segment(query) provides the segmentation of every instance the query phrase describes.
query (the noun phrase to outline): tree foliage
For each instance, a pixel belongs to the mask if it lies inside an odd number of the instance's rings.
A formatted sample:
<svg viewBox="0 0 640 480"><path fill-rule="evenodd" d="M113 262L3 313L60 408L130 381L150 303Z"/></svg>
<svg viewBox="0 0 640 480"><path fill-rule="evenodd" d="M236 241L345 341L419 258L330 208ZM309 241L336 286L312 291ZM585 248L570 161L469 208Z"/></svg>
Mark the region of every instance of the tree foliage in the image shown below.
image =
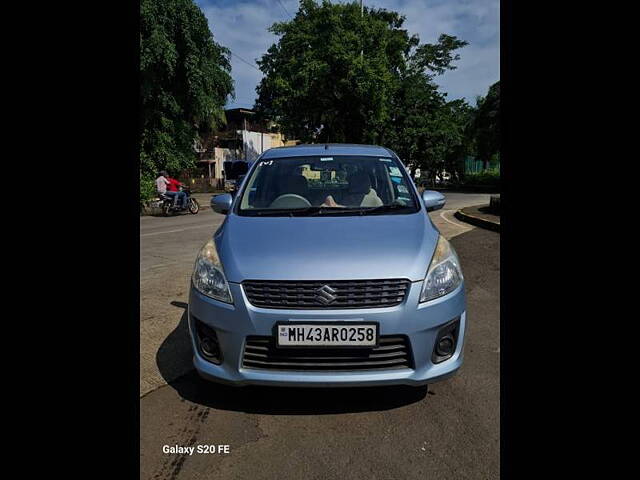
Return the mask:
<svg viewBox="0 0 640 480"><path fill-rule="evenodd" d="M435 172L452 161L452 149L461 150L471 109L464 101L448 102L434 82L434 77L456 67L452 64L460 58L456 51L468 43L443 33L435 44L421 44L417 35L410 35L403 27L405 18L397 13L383 9L365 8L362 16L357 2L346 4L333 4L328 1L301 0L299 10L293 20L274 24L270 30L279 37L258 63L265 76L257 88L256 108L263 117L277 121L288 135L306 142L339 142L384 144L395 150L408 166Z"/></svg>
<svg viewBox="0 0 640 480"><path fill-rule="evenodd" d="M403 78L402 86L394 100L394 113L391 120L392 128L388 129L384 143L395 151L412 172L419 168L422 176L434 180L436 175L444 170L448 171L459 177L464 169L464 156L470 152L470 143L468 139L469 124L472 118L472 108L463 100L446 101L446 97L441 93L429 78L423 74L412 74Z"/></svg>
<svg viewBox="0 0 640 480"><path fill-rule="evenodd" d="M485 170L488 166L490 161L493 156L499 154L500 148L500 82L498 81L490 87L486 97L478 99L477 105L472 128L476 146L478 159L483 161Z"/></svg>
<svg viewBox="0 0 640 480"><path fill-rule="evenodd" d="M160 169L175 171L192 166L197 158L193 146L199 133L212 129L224 121L224 106L227 96L233 93L233 84L230 73L229 51L215 42L204 14L191 0L141 0L140 35L141 115L140 122L140 155L141 177L148 178Z"/></svg>
<svg viewBox="0 0 640 480"><path fill-rule="evenodd" d="M406 32L393 27L403 21L395 14L368 15L360 19L360 9L356 4L333 5L328 2L319 5L311 0L303 0L293 21L273 24L270 31L281 37L277 44L272 45L258 63L265 76L257 88L258 96L256 108L264 115L277 120L287 133L304 141L352 142L364 138L373 125L388 116L388 97L393 85L393 69L402 66L402 52L398 52L407 42ZM360 58L361 48L367 52L367 62Z"/></svg>

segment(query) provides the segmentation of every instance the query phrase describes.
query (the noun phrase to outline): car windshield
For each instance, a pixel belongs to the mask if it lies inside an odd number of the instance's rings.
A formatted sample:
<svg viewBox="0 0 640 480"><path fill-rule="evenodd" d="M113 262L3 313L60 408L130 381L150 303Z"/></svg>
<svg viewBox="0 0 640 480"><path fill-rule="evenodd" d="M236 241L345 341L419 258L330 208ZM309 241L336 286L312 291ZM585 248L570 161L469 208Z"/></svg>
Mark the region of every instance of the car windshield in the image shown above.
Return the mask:
<svg viewBox="0 0 640 480"><path fill-rule="evenodd" d="M241 198L238 214L259 216L264 215L277 216L397 214L414 213L420 209L408 176L402 164L395 158L348 156L306 156L279 158L259 161L251 173Z"/></svg>

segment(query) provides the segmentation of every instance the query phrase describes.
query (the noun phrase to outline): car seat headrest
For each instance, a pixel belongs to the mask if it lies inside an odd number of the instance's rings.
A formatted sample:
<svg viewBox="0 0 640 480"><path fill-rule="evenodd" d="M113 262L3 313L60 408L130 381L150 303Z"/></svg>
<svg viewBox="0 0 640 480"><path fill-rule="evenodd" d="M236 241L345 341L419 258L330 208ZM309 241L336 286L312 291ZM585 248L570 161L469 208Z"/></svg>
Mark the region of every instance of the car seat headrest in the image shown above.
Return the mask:
<svg viewBox="0 0 640 480"><path fill-rule="evenodd" d="M365 171L361 171L353 174L349 176L348 180L349 186L349 192L351 193L364 194L368 193L371 187L371 181L369 176Z"/></svg>
<svg viewBox="0 0 640 480"><path fill-rule="evenodd" d="M302 175L291 175L282 178L280 185L280 194L291 193L304 196L308 195L308 183L306 178Z"/></svg>

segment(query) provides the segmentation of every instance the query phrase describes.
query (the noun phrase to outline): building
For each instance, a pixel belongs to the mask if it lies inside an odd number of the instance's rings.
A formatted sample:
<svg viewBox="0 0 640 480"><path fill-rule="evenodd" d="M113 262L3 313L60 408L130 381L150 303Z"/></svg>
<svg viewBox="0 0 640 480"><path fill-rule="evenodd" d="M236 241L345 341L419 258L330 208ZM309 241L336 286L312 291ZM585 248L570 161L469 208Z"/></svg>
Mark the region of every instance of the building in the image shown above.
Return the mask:
<svg viewBox="0 0 640 480"><path fill-rule="evenodd" d="M225 180L225 162L243 161L251 164L265 151L271 148L283 146L296 145L299 141L286 139L275 124L256 121L256 112L252 110L239 108L225 110L226 126L213 132L194 145L199 157L198 167L184 174L189 177L188 183L199 189L206 191L210 189L223 189Z"/></svg>

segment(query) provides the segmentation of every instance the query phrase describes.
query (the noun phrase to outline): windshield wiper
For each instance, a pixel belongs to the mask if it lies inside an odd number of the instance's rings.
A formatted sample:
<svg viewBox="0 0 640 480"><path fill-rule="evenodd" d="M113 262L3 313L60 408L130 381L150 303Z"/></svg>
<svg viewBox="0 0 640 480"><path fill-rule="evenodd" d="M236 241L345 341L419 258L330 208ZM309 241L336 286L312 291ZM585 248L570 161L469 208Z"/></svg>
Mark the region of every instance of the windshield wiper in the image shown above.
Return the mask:
<svg viewBox="0 0 640 480"><path fill-rule="evenodd" d="M364 215L382 213L400 210L413 209L415 207L398 204L391 204L368 208L364 207L355 208L316 206L312 206L304 208L294 209L271 209L249 210L243 210L242 214L247 214L253 216L294 216L343 215L354 215L352 214Z"/></svg>
<svg viewBox="0 0 640 480"><path fill-rule="evenodd" d="M253 216L311 216L328 214L329 215L340 215L357 213L361 215L364 210L361 208L329 207L325 206L309 206L311 207L292 209L271 209L249 210L243 210L242 214Z"/></svg>
<svg viewBox="0 0 640 480"><path fill-rule="evenodd" d="M243 213L253 216L282 216L286 215L288 216L292 216L296 210L290 209L262 209L258 210L243 210Z"/></svg>
<svg viewBox="0 0 640 480"><path fill-rule="evenodd" d="M245 210L242 212L250 215L261 216L281 216L285 215L290 216L305 216L305 215L318 213L326 209L335 210L344 210L340 208L325 207L319 206L311 206L306 208L286 209L271 209L249 210Z"/></svg>
<svg viewBox="0 0 640 480"><path fill-rule="evenodd" d="M382 205L377 207L369 208L362 210L364 216L365 215L380 213L383 213L400 210L415 210L415 206L410 206L399 204L393 203L395 204Z"/></svg>
<svg viewBox="0 0 640 480"><path fill-rule="evenodd" d="M364 210L361 208L356 208L334 207L329 207L323 206L321 207L311 207L317 210L309 212L312 215L318 215L329 214L331 215L336 214L340 215L357 213L361 215Z"/></svg>
<svg viewBox="0 0 640 480"><path fill-rule="evenodd" d="M383 205L376 207L367 208L367 207L350 208L336 207L310 207L318 210L312 211L312 215L328 214L332 215L336 214L341 215L349 215L353 214L364 215L380 213L399 210L404 210L408 209L413 210L414 206L409 206L398 204L392 204L388 205Z"/></svg>

